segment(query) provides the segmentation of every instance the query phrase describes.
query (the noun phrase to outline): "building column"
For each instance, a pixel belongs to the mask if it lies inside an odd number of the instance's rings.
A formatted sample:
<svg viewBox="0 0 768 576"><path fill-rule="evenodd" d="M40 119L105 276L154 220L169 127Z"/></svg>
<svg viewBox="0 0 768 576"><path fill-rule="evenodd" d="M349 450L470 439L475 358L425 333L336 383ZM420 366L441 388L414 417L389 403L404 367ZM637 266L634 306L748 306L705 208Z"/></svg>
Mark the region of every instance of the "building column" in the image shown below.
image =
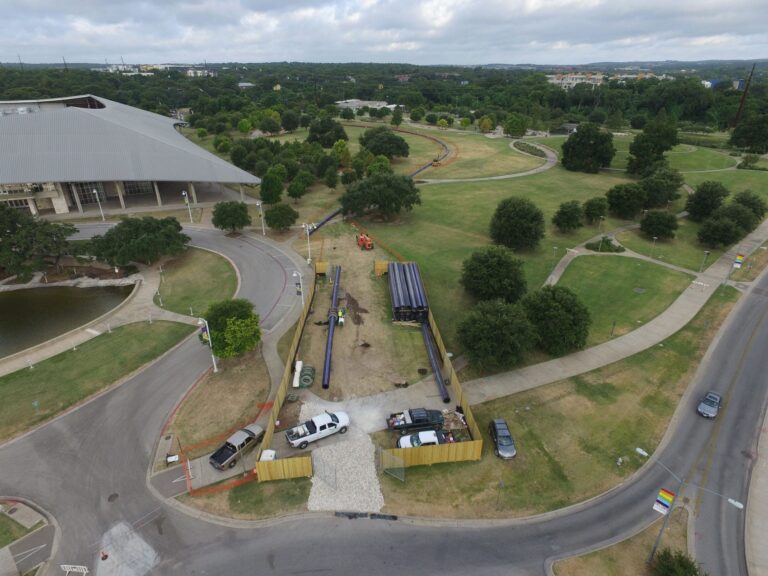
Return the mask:
<svg viewBox="0 0 768 576"><path fill-rule="evenodd" d="M27 198L28 205L33 216L37 216L38 212L36 204L34 200L30 198L28 200Z"/></svg>
<svg viewBox="0 0 768 576"><path fill-rule="evenodd" d="M73 187L69 184L67 184L75 200L79 213L84 213L77 189L73 189ZM57 183L57 187L59 187L63 192L63 187Z"/></svg>
<svg viewBox="0 0 768 576"><path fill-rule="evenodd" d="M239 185L240 196L240 200L241 202L245 202L244 191L242 184Z"/></svg>
<svg viewBox="0 0 768 576"><path fill-rule="evenodd" d="M121 207L125 211L126 207L123 195L123 183L118 181L114 182L117 193ZM106 193L105 196L106 198Z"/></svg>
<svg viewBox="0 0 768 576"><path fill-rule="evenodd" d="M157 203L159 207L162 206L162 202L160 193L158 185L156 181L153 181L152 183L156 195Z"/></svg>
<svg viewBox="0 0 768 576"><path fill-rule="evenodd" d="M191 194L193 205L197 205L197 200L195 188L194 183L190 182L189 183L189 190Z"/></svg>

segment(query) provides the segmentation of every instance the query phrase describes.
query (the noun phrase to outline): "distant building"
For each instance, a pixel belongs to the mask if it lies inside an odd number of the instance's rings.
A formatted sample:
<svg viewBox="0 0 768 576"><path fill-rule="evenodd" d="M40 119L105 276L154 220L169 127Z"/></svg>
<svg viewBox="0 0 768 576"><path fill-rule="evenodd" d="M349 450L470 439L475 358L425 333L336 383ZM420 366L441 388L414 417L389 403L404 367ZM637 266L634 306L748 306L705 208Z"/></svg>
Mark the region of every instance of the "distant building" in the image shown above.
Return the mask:
<svg viewBox="0 0 768 576"><path fill-rule="evenodd" d="M186 70L186 75L189 77L214 77L217 75L214 70L190 68Z"/></svg>
<svg viewBox="0 0 768 576"><path fill-rule="evenodd" d="M395 75L395 79L399 82L401 83L405 83L409 82L412 76L411 74L402 74L400 75Z"/></svg>
<svg viewBox="0 0 768 576"><path fill-rule="evenodd" d="M579 84L588 84L594 87L604 83L606 76L601 73L593 73L588 72L584 73L577 73L557 74L547 75L547 79L549 83L560 87L566 90L570 89Z"/></svg>
<svg viewBox="0 0 768 576"><path fill-rule="evenodd" d="M274 85L272 89L274 91L281 91L282 88L280 84L279 83L275 85Z"/></svg>
<svg viewBox="0 0 768 576"><path fill-rule="evenodd" d="M745 81L744 79L741 79L737 80L733 80L732 83L732 89L737 90L741 91L745 90Z"/></svg>
<svg viewBox="0 0 768 576"><path fill-rule="evenodd" d="M377 109L391 106L385 101L368 101L356 99L346 99L348 100L336 101L335 103L338 108L343 109L351 109L355 111L365 107L373 109Z"/></svg>
<svg viewBox="0 0 768 576"><path fill-rule="evenodd" d="M707 89L711 89L718 84L718 80L712 79L708 80L702 80L701 83L703 87Z"/></svg>
<svg viewBox="0 0 768 576"><path fill-rule="evenodd" d="M238 84L238 88L241 89L247 89L255 87L255 84L254 84L250 82L239 82Z"/></svg>

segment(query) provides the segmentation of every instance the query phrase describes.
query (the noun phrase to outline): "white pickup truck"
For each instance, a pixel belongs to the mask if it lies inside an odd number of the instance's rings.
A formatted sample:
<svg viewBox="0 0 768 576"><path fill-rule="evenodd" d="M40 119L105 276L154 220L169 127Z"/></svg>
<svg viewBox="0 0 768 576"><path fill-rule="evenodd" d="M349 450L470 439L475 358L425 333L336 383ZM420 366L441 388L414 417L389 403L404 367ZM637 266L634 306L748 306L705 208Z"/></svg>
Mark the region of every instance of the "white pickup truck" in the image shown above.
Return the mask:
<svg viewBox="0 0 768 576"><path fill-rule="evenodd" d="M310 443L333 434L337 432L343 434L347 431L350 420L347 412L326 412L316 416L304 422L293 428L286 431L286 438L288 442L292 447L302 449L306 448Z"/></svg>

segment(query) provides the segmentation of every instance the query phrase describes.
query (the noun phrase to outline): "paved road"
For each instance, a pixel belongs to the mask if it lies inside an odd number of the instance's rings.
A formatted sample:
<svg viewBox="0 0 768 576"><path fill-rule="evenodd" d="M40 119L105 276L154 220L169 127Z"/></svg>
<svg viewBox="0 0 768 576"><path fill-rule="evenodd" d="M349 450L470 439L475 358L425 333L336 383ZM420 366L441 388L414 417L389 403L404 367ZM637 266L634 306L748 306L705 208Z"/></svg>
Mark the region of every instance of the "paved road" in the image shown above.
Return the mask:
<svg viewBox="0 0 768 576"><path fill-rule="evenodd" d="M145 481L151 460L156 434L169 411L191 382L208 366L209 359L194 339L188 339L171 353L122 386L29 435L0 447L0 493L28 498L54 515L62 530L49 575L57 572L59 563L84 564L97 574L225 574L258 573L293 574L324 572L339 574L385 574L412 569L414 558L425 573L494 575L542 574L551 558L566 556L629 536L658 518L651 508L656 491L662 486L678 491L673 475L657 464L644 468L632 480L596 501L541 518L479 526L462 523L419 525L413 523L319 517L284 521L270 527L227 527L195 519L154 498ZM764 385L768 361L763 351L768 343L768 329L763 321L768 311L768 276L763 276L756 291L745 297L703 366L693 392L679 406L674 431L658 458L679 476L688 477L717 492L745 501L749 460L740 451L751 452L766 403ZM719 497L704 497L701 508L702 521L696 527L699 554L712 574L745 574L743 551L743 512L727 506ZM707 389L730 391L722 418L713 423L698 417L694 411L699 395ZM239 259L255 254L230 239L210 239L228 253L233 244L244 251ZM261 311L280 302L274 297L263 299ZM100 550L110 553L107 561L98 560ZM689 486L684 494L695 498L695 490ZM204 243L208 237L202 234L194 239Z"/></svg>

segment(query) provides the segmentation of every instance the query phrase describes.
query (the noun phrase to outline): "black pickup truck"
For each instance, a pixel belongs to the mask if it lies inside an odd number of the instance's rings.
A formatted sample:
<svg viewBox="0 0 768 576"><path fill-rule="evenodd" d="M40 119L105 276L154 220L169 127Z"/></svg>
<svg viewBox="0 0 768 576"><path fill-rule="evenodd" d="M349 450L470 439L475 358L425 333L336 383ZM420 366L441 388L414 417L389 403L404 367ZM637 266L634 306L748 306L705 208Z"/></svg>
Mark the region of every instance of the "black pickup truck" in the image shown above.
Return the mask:
<svg viewBox="0 0 768 576"><path fill-rule="evenodd" d="M438 430L443 427L444 421L443 414L438 410L430 410L423 408L418 408L414 409L409 409L399 413L392 413L387 420L387 425L390 430L397 431L402 435L412 432L422 430Z"/></svg>
<svg viewBox="0 0 768 576"><path fill-rule="evenodd" d="M216 469L221 470L234 467L238 459L255 445L260 438L264 435L264 431L262 427L255 424L251 424L231 435L224 444L211 455L209 459L210 464Z"/></svg>

